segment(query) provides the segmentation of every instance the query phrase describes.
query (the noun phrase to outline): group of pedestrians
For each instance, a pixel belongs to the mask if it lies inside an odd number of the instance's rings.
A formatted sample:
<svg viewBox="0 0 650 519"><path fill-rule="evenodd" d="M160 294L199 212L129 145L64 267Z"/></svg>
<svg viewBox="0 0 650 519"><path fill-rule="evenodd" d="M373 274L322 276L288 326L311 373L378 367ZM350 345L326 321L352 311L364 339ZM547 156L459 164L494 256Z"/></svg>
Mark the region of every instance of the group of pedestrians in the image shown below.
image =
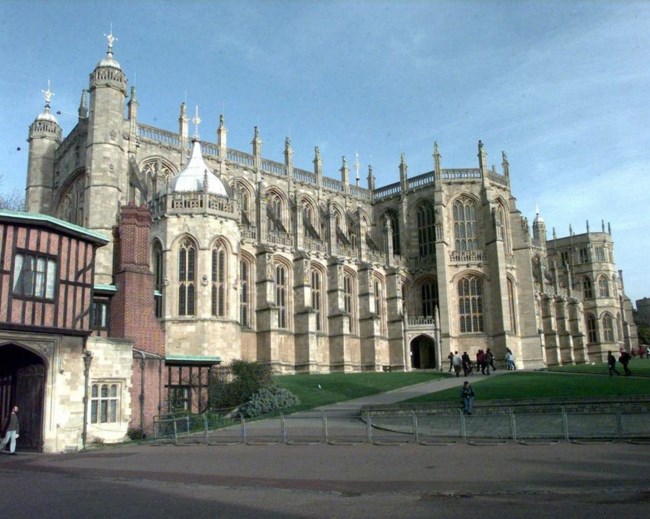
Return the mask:
<svg viewBox="0 0 650 519"><path fill-rule="evenodd" d="M471 359L469 355L465 350L461 356L457 352L450 352L448 356L449 364L449 373L454 372L458 378L462 369L464 376L472 375L474 367ZM485 375L490 375L490 369L496 372L495 358L490 348L485 351L479 349L476 355L476 372L480 372ZM507 369L517 369L509 367L514 365L514 357L508 348L505 360L508 367ZM510 364L508 360L508 352L510 355Z"/></svg>
<svg viewBox="0 0 650 519"><path fill-rule="evenodd" d="M623 365L625 376L631 376L631 371L628 366L631 359L631 355L623 349L621 349L620 354L618 361ZM610 350L608 353L607 360L609 372L609 376L613 376L613 374L620 375L620 372L616 368L617 360Z"/></svg>

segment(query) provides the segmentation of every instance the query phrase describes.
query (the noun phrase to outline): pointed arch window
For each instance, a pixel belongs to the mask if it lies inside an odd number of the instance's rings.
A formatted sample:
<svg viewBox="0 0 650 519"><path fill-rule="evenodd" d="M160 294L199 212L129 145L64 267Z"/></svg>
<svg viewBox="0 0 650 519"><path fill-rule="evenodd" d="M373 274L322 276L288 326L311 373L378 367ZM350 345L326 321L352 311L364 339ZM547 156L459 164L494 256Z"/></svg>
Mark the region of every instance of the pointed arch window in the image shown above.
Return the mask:
<svg viewBox="0 0 650 519"><path fill-rule="evenodd" d="M426 317L435 317L435 310L439 303L438 287L436 282L432 281L426 281L421 286L422 315Z"/></svg>
<svg viewBox="0 0 650 519"><path fill-rule="evenodd" d="M417 211L418 242L419 248L419 253L421 257L430 257L435 255L435 213L433 205L429 203L425 203L418 206Z"/></svg>
<svg viewBox="0 0 650 519"><path fill-rule="evenodd" d="M599 295L599 297L606 298L606 297L610 297L609 285L608 280L606 276L601 276L598 281Z"/></svg>
<svg viewBox="0 0 650 519"><path fill-rule="evenodd" d="M507 279L508 301L510 317L510 331L516 334L517 328L516 309L514 285L512 279L508 278Z"/></svg>
<svg viewBox="0 0 650 519"><path fill-rule="evenodd" d="M250 195L248 191L245 187L240 185L239 187L240 207L242 223L246 225L252 225L252 221L250 211Z"/></svg>
<svg viewBox="0 0 650 519"><path fill-rule="evenodd" d="M349 316L349 333L355 333L357 320L356 303L356 299L355 295L356 289L353 276L346 273L343 278L344 298L344 310Z"/></svg>
<svg viewBox="0 0 650 519"><path fill-rule="evenodd" d="M583 279L583 295L585 299L592 299L593 297L593 287L592 282L590 277L586 276Z"/></svg>
<svg viewBox="0 0 650 519"><path fill-rule="evenodd" d="M460 251L472 251L478 249L477 230L477 210L475 204L471 199L463 198L456 201L453 206L454 235L455 241L455 250Z"/></svg>
<svg viewBox="0 0 650 519"><path fill-rule="evenodd" d="M496 217L497 235L503 240L504 246L506 252L510 252L511 250L510 238L507 225L506 212L505 208L500 204L498 204L496 212Z"/></svg>
<svg viewBox="0 0 650 519"><path fill-rule="evenodd" d="M392 237L393 255L401 255L400 242L400 235L399 220L397 216L392 210L386 213L386 217L390 223L392 232Z"/></svg>
<svg viewBox="0 0 650 519"><path fill-rule="evenodd" d="M196 265L196 248L191 240L185 238L180 246L178 256L178 287L179 291L178 308L178 312L180 316L190 316L195 315L195 287Z"/></svg>
<svg viewBox="0 0 650 519"><path fill-rule="evenodd" d="M311 268L311 297L312 309L314 310L316 319L316 331L323 331L323 315L322 311L323 305L322 296L323 298L322 281L322 275L320 271L315 268Z"/></svg>
<svg viewBox="0 0 650 519"><path fill-rule="evenodd" d="M386 321L385 304L384 289L382 281L378 278L374 278L373 283L375 302L375 313L379 319L380 327L380 335L386 335Z"/></svg>
<svg viewBox="0 0 650 519"><path fill-rule="evenodd" d="M596 317L592 314L586 314L585 318L586 322L588 342L590 343L594 343L598 341L597 322Z"/></svg>
<svg viewBox="0 0 650 519"><path fill-rule="evenodd" d="M612 317L609 313L605 313L603 317L603 338L604 342L614 342L614 334L613 321Z"/></svg>
<svg viewBox="0 0 650 519"><path fill-rule="evenodd" d="M484 332L483 302L483 289L481 279L475 276L469 276L458 281L459 310L460 328L461 333Z"/></svg>
<svg viewBox="0 0 650 519"><path fill-rule="evenodd" d="M288 329L288 272L286 267L281 264L277 264L275 268L275 301L278 311L278 327L281 329Z"/></svg>
<svg viewBox="0 0 650 519"><path fill-rule="evenodd" d="M227 256L224 244L218 244L212 251L211 280L211 312L213 316L222 317L226 317L227 307L226 292L227 268Z"/></svg>
<svg viewBox="0 0 650 519"><path fill-rule="evenodd" d="M163 316L163 312L164 280L164 269L162 245L157 240L153 247L152 260L152 264L154 276L155 290L154 288L155 310L155 315L159 318Z"/></svg>
<svg viewBox="0 0 650 519"><path fill-rule="evenodd" d="M250 327L251 323L250 319L251 311L251 307L250 303L251 299L250 290L251 273L250 262L246 259L240 259L240 325L244 327Z"/></svg>
<svg viewBox="0 0 650 519"><path fill-rule="evenodd" d="M268 231L270 233L282 233L287 232L282 222L283 208L283 201L281 197L278 193L273 192L268 195L267 213Z"/></svg>

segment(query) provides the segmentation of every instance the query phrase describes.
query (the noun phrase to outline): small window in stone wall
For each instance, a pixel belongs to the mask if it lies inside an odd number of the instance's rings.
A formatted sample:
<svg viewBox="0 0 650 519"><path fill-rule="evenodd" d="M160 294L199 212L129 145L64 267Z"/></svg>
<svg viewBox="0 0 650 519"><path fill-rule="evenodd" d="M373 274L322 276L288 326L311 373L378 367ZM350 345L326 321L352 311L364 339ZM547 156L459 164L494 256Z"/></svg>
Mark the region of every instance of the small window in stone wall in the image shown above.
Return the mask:
<svg viewBox="0 0 650 519"><path fill-rule="evenodd" d="M108 300L94 300L91 305L90 320L90 328L93 330L107 330L109 327L109 304Z"/></svg>
<svg viewBox="0 0 650 519"><path fill-rule="evenodd" d="M105 383L93 383L91 390L90 413L90 424L117 423L120 419L120 397L121 389L118 383L107 382Z"/></svg>

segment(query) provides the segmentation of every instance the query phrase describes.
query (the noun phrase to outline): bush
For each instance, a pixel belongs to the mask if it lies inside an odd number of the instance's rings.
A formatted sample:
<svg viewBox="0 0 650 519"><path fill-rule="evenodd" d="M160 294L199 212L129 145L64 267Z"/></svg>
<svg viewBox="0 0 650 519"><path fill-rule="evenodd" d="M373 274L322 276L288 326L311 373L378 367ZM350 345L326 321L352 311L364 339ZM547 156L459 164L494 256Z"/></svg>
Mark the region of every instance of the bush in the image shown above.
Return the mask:
<svg viewBox="0 0 650 519"><path fill-rule="evenodd" d="M239 412L245 417L254 417L299 405L300 402L297 396L287 389L274 387L270 388L263 388L253 395L249 401L239 407Z"/></svg>
<svg viewBox="0 0 650 519"><path fill-rule="evenodd" d="M264 388L275 388L272 378L273 373L271 367L257 362L251 362L236 360L231 363L229 370L222 371L216 378L211 381L209 392L210 408L215 409L225 409L235 407L249 401L254 395Z"/></svg>
<svg viewBox="0 0 650 519"><path fill-rule="evenodd" d="M141 440L145 439L146 435L145 434L141 428L130 427L127 431L127 436L132 440Z"/></svg>

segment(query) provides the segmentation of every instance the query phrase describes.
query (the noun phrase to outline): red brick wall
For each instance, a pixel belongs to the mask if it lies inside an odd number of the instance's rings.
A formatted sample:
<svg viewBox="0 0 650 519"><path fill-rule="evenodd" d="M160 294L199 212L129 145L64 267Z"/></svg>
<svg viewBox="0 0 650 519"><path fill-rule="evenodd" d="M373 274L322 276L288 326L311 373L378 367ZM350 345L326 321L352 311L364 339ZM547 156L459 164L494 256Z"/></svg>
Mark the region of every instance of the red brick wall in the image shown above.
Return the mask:
<svg viewBox="0 0 650 519"><path fill-rule="evenodd" d="M121 222L115 231L117 260L115 275L116 295L112 298L110 312L110 336L115 337L126 338L133 341L136 349L164 356L164 332L155 315L155 303L154 296L155 280L149 264L149 249L151 218L149 210L145 207L139 207L131 204L122 207Z"/></svg>
<svg viewBox="0 0 650 519"><path fill-rule="evenodd" d="M122 207L120 223L115 231L116 254L115 279L117 291L110 304L110 336L129 339L134 342L134 364L132 379L132 411L131 428L141 428L149 437L152 432L153 417L159 414L163 383L161 379L164 374L164 332L155 315L155 303L154 296L155 280L149 264L151 216L147 208L131 204ZM145 352L144 367L140 351ZM141 401L145 404L141 410Z"/></svg>

